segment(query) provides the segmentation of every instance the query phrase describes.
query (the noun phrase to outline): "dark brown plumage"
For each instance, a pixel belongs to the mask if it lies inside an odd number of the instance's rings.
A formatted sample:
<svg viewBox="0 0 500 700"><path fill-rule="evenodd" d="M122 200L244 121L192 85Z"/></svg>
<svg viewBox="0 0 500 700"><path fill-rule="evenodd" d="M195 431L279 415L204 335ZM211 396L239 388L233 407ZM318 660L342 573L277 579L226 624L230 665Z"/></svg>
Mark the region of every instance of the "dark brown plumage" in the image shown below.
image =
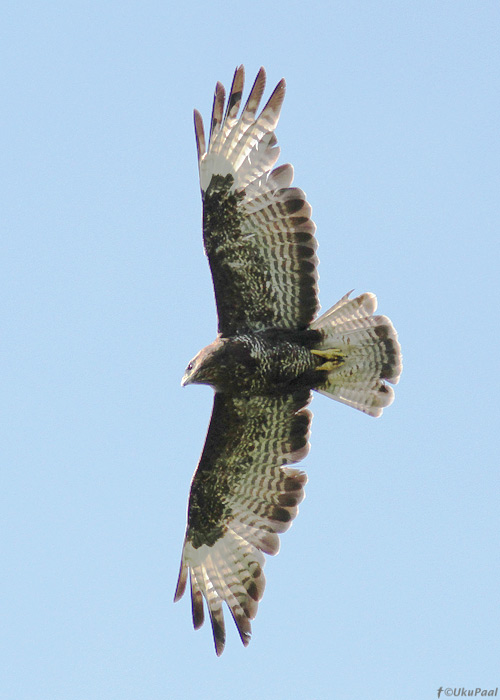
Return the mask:
<svg viewBox="0 0 500 700"><path fill-rule="evenodd" d="M306 457L311 416L308 408L312 388L376 417L393 400L393 391L385 382L397 383L401 369L400 349L392 323L385 316L375 316L376 298L369 293L350 300L348 294L316 321L318 306L316 242L310 207L302 190L291 186L294 171L289 164L271 170L279 155L275 133L286 85L282 79L258 117L256 112L265 87L265 71L260 69L242 113L238 116L245 74L242 66L236 70L225 113L223 85L217 83L207 150L201 116L195 111L195 126L203 205L203 239L212 274L218 314L218 337L188 364L182 383L209 383L216 391L212 416L202 456L192 481L187 528L175 601L182 597L190 573L194 627L203 624L205 598L212 624L217 655L223 652L225 637L222 603L228 604L245 646L251 635L250 620L254 618L264 589L264 553L275 554L279 551L278 534L287 530L297 513L307 478L303 472L288 466Z"/></svg>

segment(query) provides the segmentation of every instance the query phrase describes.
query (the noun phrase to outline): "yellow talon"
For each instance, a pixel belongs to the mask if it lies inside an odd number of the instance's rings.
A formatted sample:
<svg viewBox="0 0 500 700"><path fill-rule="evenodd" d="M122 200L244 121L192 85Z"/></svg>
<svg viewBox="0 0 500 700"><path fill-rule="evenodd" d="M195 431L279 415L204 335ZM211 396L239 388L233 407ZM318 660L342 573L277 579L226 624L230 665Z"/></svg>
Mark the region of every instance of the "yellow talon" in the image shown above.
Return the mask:
<svg viewBox="0 0 500 700"><path fill-rule="evenodd" d="M319 351L321 350L314 350L314 349L310 352L315 355L316 355L325 359L332 359L339 356L339 351L334 349L330 349Z"/></svg>
<svg viewBox="0 0 500 700"><path fill-rule="evenodd" d="M321 350L311 350L311 353L328 361L316 367L315 369L320 370L328 371L332 370L336 368L344 362L345 356L342 352L337 349L331 348L333 349Z"/></svg>

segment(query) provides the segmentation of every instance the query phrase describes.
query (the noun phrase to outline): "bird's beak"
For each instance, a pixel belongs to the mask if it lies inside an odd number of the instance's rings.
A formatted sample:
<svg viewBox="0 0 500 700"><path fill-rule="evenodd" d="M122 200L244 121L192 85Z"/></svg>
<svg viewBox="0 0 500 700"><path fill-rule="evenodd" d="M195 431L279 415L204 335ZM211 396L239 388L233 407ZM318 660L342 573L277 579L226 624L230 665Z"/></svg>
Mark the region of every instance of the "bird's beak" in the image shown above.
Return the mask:
<svg viewBox="0 0 500 700"><path fill-rule="evenodd" d="M190 383L190 381L187 375L188 374L184 374L184 375L181 381L181 386L183 387Z"/></svg>

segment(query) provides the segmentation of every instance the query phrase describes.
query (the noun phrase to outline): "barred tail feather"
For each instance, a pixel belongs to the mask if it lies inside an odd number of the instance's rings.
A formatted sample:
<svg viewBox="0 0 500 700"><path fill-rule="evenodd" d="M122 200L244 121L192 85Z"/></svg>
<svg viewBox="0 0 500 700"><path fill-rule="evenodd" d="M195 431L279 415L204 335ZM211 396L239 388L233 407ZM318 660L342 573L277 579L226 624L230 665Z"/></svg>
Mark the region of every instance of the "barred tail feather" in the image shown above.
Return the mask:
<svg viewBox="0 0 500 700"><path fill-rule="evenodd" d="M377 416L381 415L383 409L392 403L394 396L393 389L386 382L394 384L398 382L402 369L401 353L396 331L388 317L374 315L377 304L376 296L368 292L353 299L349 298L349 293L324 314L312 323L311 328L320 331L322 338L312 352L319 358L317 369L327 371L326 379L315 388L318 392L342 402L370 415Z"/></svg>

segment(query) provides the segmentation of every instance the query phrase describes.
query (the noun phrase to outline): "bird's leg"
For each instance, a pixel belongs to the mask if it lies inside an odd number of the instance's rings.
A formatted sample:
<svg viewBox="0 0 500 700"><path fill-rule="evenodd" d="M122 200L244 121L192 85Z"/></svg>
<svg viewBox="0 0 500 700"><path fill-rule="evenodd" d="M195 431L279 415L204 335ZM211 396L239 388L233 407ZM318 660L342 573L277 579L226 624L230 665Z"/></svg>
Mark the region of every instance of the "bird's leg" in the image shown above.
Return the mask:
<svg viewBox="0 0 500 700"><path fill-rule="evenodd" d="M344 363L346 355L336 348L330 348L332 349L320 350L311 350L311 353L317 356L326 360L327 361L315 367L316 371L317 370L329 371L337 368Z"/></svg>

